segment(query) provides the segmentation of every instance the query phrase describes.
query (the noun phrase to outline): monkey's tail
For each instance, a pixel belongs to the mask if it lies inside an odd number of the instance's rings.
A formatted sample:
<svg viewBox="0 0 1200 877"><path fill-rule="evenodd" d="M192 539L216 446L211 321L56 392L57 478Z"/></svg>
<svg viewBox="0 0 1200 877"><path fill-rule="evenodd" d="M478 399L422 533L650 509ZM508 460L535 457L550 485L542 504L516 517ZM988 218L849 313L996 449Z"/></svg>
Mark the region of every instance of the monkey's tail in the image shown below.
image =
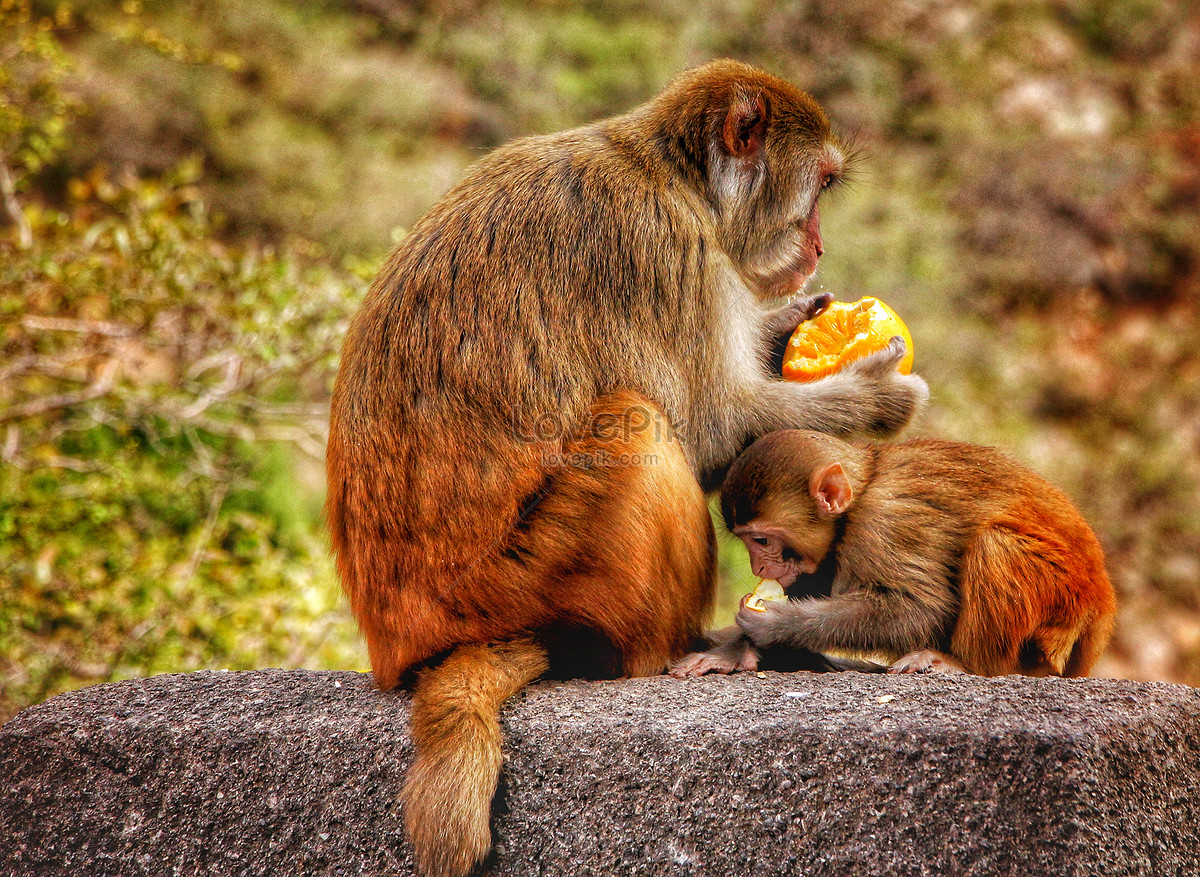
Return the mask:
<svg viewBox="0 0 1200 877"><path fill-rule="evenodd" d="M529 639L503 643L459 646L441 664L422 671L417 680L411 711L411 727L417 757L409 771L403 793L407 833L413 845L418 872L426 877L464 877L487 855L491 845L489 818L501 766L501 731L497 715L503 702L547 670L546 649Z"/></svg>

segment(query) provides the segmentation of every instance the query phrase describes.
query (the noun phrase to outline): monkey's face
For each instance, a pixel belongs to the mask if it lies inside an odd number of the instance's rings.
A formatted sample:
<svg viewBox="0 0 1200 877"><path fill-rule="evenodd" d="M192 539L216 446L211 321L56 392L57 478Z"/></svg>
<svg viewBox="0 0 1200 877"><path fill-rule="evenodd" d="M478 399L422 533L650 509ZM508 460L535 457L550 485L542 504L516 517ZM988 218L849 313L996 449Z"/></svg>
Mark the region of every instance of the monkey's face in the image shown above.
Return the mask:
<svg viewBox="0 0 1200 877"><path fill-rule="evenodd" d="M841 464L828 464L830 436L785 429L761 437L733 463L721 488L721 512L726 526L745 543L755 575L776 580L787 588L802 575L815 573L835 541L837 519L850 501L851 493Z"/></svg>
<svg viewBox="0 0 1200 877"><path fill-rule="evenodd" d="M750 523L734 527L732 532L742 539L747 548L754 574L759 577L778 581L786 590L802 575L814 573L830 549L834 536L833 524L813 520L810 526L801 529L794 526L781 526L768 520L756 519Z"/></svg>
<svg viewBox="0 0 1200 877"><path fill-rule="evenodd" d="M658 107L666 134L709 153L701 171L706 175L704 197L714 209L722 246L753 291L772 305L799 292L813 275L823 249L818 202L822 192L843 177L848 153L839 143L821 106L812 96L784 81L732 62L724 62L678 80L676 87L664 94ZM695 142L696 132L703 132L703 143ZM708 107L697 116L697 107Z"/></svg>
<svg viewBox="0 0 1200 877"><path fill-rule="evenodd" d="M748 238L745 254L747 272L761 300L771 301L792 296L803 288L816 271L825 247L820 228L820 200L823 193L841 179L844 171L844 158L841 150L831 139L783 152L777 159L768 187L776 190L771 198L765 199L752 226L755 233Z"/></svg>

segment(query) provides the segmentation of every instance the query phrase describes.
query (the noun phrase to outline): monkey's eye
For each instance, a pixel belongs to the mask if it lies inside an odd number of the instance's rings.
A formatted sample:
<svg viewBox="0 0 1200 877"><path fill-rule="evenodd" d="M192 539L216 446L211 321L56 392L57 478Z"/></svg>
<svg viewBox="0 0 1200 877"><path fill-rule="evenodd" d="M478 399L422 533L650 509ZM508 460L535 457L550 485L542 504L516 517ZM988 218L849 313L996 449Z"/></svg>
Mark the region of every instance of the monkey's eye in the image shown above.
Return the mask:
<svg viewBox="0 0 1200 877"><path fill-rule="evenodd" d="M835 177L831 174L826 174L822 179L820 186L820 190L827 190L835 181Z"/></svg>
<svg viewBox="0 0 1200 877"><path fill-rule="evenodd" d="M761 546L766 546L769 544L769 540L765 537L761 536L752 536L752 541Z"/></svg>

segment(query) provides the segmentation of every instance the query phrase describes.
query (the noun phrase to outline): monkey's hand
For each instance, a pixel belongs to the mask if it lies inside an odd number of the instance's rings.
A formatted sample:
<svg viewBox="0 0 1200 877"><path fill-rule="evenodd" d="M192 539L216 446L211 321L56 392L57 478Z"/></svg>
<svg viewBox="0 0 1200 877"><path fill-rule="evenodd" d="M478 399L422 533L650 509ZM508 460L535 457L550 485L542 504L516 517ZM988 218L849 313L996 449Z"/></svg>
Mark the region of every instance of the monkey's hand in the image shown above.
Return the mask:
<svg viewBox="0 0 1200 877"><path fill-rule="evenodd" d="M763 649L779 644L781 640L778 632L790 613L791 602L764 602L761 609L750 609L747 604L752 595L747 595L742 598L736 618L737 626L753 646Z"/></svg>
<svg viewBox="0 0 1200 877"><path fill-rule="evenodd" d="M763 332L770 340L785 335L791 335L799 324L815 317L828 308L834 297L829 292L811 296L797 296L782 307L767 315L763 323Z"/></svg>
<svg viewBox="0 0 1200 877"><path fill-rule="evenodd" d="M853 362L835 374L810 382L771 380L749 386L740 404L747 417L747 426L752 437L783 429L806 429L838 435L865 433L886 436L900 431L912 420L928 398L929 391L925 381L915 374L903 375L896 371L907 350L903 337L896 336L881 350Z"/></svg>
<svg viewBox="0 0 1200 877"><path fill-rule="evenodd" d="M871 422L863 425L863 431L884 436L897 432L909 423L928 399L929 391L925 381L915 374L903 375L896 370L907 351L907 346L902 336L894 336L885 348L847 365L840 374L827 379L833 381L842 376L862 385L864 408L872 414Z"/></svg>

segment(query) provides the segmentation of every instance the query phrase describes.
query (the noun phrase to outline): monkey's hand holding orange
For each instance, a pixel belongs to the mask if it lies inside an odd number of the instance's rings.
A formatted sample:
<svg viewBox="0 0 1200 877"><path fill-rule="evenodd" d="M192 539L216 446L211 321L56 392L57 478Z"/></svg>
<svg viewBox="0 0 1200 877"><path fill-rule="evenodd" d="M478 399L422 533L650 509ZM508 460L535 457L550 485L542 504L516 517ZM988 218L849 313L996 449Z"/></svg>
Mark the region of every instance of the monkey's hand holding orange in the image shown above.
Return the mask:
<svg viewBox="0 0 1200 877"><path fill-rule="evenodd" d="M684 654L701 633L714 596L713 534L701 484L711 484L750 440L771 430L800 426L835 434L896 432L908 423L928 393L921 379L896 373L903 342L810 385L773 379L767 366L770 333L824 304L796 300L823 253L818 198L844 174L845 155L817 102L785 81L729 60L684 73L654 100L623 115L571 131L515 141L483 159L414 226L383 267L347 333L331 409L327 513L340 577L366 641L377 685L414 684L412 725L417 754L403 794L407 829L423 875L464 875L490 847L489 812L501 765L498 712L505 698L545 672L596 677L654 674Z"/></svg>
<svg viewBox="0 0 1200 877"><path fill-rule="evenodd" d="M816 432L780 431L758 440L733 464L722 490L722 510L728 527L746 543L755 574L775 579L786 587L833 555L837 564L829 597L750 606L744 599L736 624L755 649L792 648L821 652L881 652L892 656L892 672L971 672L981 674L1086 675L1106 644L1117 607L1098 540L1067 497L1039 476L988 447L929 440L890 444L848 443Z"/></svg>
<svg viewBox="0 0 1200 877"><path fill-rule="evenodd" d="M811 381L839 372L849 364L870 354L885 349L891 341L899 337L905 343L906 355L897 363L897 372L907 375L911 372L914 356L912 337L907 327L896 312L885 303L873 297L866 297L853 303L822 301L820 308L810 308L811 316L797 325L788 342L782 365L783 376L788 380Z"/></svg>
<svg viewBox="0 0 1200 877"><path fill-rule="evenodd" d="M829 293L821 293L813 296L797 295L775 310L767 312L762 321L762 332L766 340L773 342L784 337L789 338L796 333L799 326L814 319L828 308L833 301L833 296Z"/></svg>

